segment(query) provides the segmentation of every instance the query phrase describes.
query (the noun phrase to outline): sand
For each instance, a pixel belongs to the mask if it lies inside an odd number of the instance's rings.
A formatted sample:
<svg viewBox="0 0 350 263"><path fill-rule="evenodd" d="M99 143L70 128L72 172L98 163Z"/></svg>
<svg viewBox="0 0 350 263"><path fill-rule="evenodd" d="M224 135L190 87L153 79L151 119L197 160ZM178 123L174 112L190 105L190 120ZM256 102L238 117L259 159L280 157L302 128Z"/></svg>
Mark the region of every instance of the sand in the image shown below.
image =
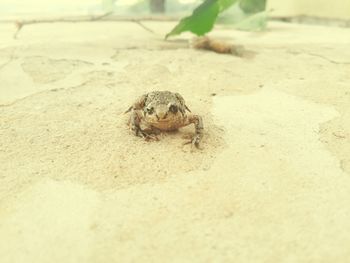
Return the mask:
<svg viewBox="0 0 350 263"><path fill-rule="evenodd" d="M134 23L102 23L40 24L23 27L17 40L11 39L15 28L10 24L0 24L0 262L298 262L347 262L350 258L350 51L350 30L328 27L270 23L268 31L258 33L240 32L222 28L215 29L210 36L244 46L253 56L239 57L189 49L186 43L191 36L186 34L166 43L162 39L173 23L144 23L156 33L151 33ZM137 96L152 90L171 90L182 94L191 110L203 117L205 128L202 150L193 150L187 145L183 146L184 138L193 133L193 127L162 135L159 142L147 142L132 136L127 127L127 116L123 113Z"/></svg>

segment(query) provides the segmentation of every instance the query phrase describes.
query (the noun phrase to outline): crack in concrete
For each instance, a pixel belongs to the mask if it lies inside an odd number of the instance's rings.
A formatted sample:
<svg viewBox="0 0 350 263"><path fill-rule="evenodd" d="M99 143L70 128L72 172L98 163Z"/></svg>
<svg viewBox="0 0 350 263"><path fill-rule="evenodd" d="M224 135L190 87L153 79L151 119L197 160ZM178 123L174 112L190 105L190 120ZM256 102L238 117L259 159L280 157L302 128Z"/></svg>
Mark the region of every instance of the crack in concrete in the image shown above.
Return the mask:
<svg viewBox="0 0 350 263"><path fill-rule="evenodd" d="M67 59L65 58L61 59L57 59L51 58L47 56L28 56L23 58L23 62L21 64L22 70L33 78L37 78L35 75L39 70L40 74L43 69L47 72L49 76L54 78L48 82L56 81L59 79L64 78L72 72L76 67L89 66L95 65L91 62L75 59ZM38 79L39 82L42 82L42 79ZM58 74L60 76L54 76Z"/></svg>
<svg viewBox="0 0 350 263"><path fill-rule="evenodd" d="M16 49L14 48L11 53L10 57L9 57L8 61L7 61L4 63L0 65L0 70L2 70L15 59L15 53Z"/></svg>
<svg viewBox="0 0 350 263"><path fill-rule="evenodd" d="M343 172L348 173L349 173L346 168L346 160L345 159L341 159L340 162L340 167Z"/></svg>
<svg viewBox="0 0 350 263"><path fill-rule="evenodd" d="M90 81L86 81L78 85L69 87L67 88L56 88L48 89L36 92L20 98L16 99L9 103L5 104L0 104L0 108L10 107L11 106L15 105L15 104L32 97L34 97L38 95L51 92L55 92L63 90L69 90L73 89L78 88L87 84Z"/></svg>
<svg viewBox="0 0 350 263"><path fill-rule="evenodd" d="M350 62L343 62L334 60L322 55L314 53L310 53L308 52L305 54L312 56L321 58L329 62L334 64L345 65L350 65Z"/></svg>
<svg viewBox="0 0 350 263"><path fill-rule="evenodd" d="M288 50L287 48L286 52L295 55L305 54L307 55L320 58L329 62L333 64L344 65L350 65L350 62L344 61L337 61L333 59L331 59L323 55L315 53L303 51L292 50ZM281 48L282 50L285 48Z"/></svg>
<svg viewBox="0 0 350 263"><path fill-rule="evenodd" d="M42 94L48 92L54 92L59 90L63 90L67 88L55 88L53 89L45 90L36 92L20 98L16 99L9 103L5 104L0 104L0 108L3 108L12 106L17 103L34 96Z"/></svg>
<svg viewBox="0 0 350 263"><path fill-rule="evenodd" d="M11 57L10 59L1 65L0 66L0 70L1 70L7 66L8 64L12 62L13 58Z"/></svg>

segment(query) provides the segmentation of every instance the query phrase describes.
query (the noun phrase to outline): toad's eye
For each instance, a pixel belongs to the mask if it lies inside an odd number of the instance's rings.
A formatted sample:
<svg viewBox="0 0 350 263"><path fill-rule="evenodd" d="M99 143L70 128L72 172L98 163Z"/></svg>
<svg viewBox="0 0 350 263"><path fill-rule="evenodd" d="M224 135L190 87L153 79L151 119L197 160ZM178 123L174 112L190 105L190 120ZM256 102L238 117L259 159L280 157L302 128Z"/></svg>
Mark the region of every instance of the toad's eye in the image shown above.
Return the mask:
<svg viewBox="0 0 350 263"><path fill-rule="evenodd" d="M149 114L153 114L154 110L154 108L152 107L148 108L146 108L147 113Z"/></svg>
<svg viewBox="0 0 350 263"><path fill-rule="evenodd" d="M178 107L176 105L172 105L169 107L169 111L170 111L175 114L176 113L178 112Z"/></svg>

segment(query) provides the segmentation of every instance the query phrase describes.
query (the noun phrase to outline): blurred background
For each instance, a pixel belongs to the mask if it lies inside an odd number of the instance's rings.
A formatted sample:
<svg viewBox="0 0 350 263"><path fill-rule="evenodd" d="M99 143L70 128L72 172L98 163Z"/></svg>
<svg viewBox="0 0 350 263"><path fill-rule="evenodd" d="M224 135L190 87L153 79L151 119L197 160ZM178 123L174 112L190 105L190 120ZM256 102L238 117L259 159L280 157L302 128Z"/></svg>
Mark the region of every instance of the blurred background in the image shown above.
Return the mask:
<svg viewBox="0 0 350 263"><path fill-rule="evenodd" d="M167 15L181 15L188 14L202 1L194 0L100 0L26 0L0 0L0 15L3 19L4 17L33 16L72 15L82 15L99 13L104 12L112 12L119 15L143 15L153 13L159 13ZM339 19L350 19L350 0L317 0L268 0L266 4L270 17L282 17L305 16Z"/></svg>

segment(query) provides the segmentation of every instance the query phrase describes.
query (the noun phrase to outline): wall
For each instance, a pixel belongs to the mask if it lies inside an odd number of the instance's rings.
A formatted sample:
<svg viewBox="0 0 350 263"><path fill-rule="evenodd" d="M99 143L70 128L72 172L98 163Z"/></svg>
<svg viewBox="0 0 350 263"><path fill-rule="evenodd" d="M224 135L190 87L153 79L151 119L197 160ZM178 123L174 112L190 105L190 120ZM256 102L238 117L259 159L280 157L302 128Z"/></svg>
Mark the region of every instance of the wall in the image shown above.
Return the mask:
<svg viewBox="0 0 350 263"><path fill-rule="evenodd" d="M322 17L333 18L350 19L350 0L313 0L268 0L268 9L274 9L271 13L272 16L287 16L304 15Z"/></svg>

